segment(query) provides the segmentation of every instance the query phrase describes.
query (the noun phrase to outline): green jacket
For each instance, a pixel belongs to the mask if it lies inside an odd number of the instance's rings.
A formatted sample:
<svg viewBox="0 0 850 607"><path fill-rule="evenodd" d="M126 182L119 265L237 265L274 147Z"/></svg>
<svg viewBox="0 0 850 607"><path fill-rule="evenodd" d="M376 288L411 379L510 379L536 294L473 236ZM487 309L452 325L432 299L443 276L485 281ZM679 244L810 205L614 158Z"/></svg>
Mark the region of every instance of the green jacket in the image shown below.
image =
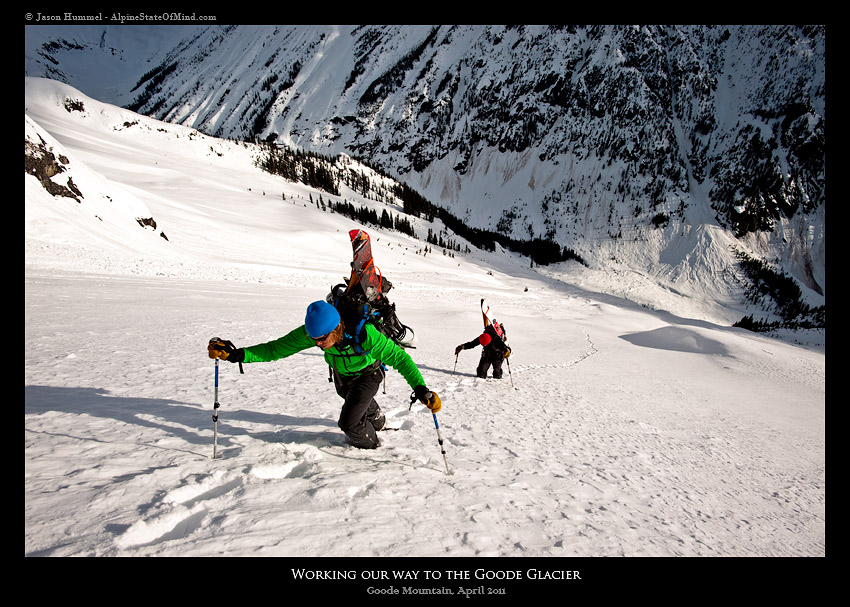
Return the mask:
<svg viewBox="0 0 850 607"><path fill-rule="evenodd" d="M356 375L378 362L388 365L400 372L412 389L425 383L419 371L409 354L391 340L382 334L372 324L365 324L365 339L361 342L362 353L357 353L351 345L334 346L324 351L324 360L341 375L346 376ZM272 341L244 348L244 363L272 361L287 357L312 347L318 347L302 325L282 337Z"/></svg>

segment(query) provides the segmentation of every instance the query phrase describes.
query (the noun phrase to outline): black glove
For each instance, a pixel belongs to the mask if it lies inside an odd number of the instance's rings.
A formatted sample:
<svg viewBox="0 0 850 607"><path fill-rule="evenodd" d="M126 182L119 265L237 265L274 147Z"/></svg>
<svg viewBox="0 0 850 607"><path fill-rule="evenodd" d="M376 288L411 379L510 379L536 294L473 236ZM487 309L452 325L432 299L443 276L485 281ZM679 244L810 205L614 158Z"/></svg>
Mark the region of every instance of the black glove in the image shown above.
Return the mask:
<svg viewBox="0 0 850 607"><path fill-rule="evenodd" d="M455 350L455 354L458 355L460 351L465 350L464 345L458 345Z"/></svg>
<svg viewBox="0 0 850 607"><path fill-rule="evenodd" d="M438 412L441 407L441 401L437 393L431 391L426 387L422 385L418 385L414 390L415 398L424 404L434 413Z"/></svg>

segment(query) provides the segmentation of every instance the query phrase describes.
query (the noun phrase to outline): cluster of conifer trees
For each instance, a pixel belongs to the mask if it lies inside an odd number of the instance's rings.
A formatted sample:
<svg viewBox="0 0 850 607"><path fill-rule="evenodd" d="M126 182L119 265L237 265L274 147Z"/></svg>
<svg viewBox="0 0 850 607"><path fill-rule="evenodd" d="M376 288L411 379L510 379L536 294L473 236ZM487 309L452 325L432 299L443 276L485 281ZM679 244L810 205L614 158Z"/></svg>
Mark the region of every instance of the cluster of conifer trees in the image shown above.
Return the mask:
<svg viewBox="0 0 850 607"><path fill-rule="evenodd" d="M763 332L779 328L802 329L817 328L825 328L825 306L812 307L803 302L802 292L796 281L783 272L779 272L771 268L765 261L756 259L740 251L736 253L739 260L739 266L750 282L746 292L747 299L754 303L768 303L772 301L780 320L776 321L764 321L755 319L752 315L743 318L733 325L752 331Z"/></svg>
<svg viewBox="0 0 850 607"><path fill-rule="evenodd" d="M441 220L446 228L482 250L494 251L497 243L507 249L529 256L534 264L543 265L569 260L583 261L580 256L570 249L549 240L538 238L527 240L518 240L497 232L471 227L444 208L436 206L406 184L396 182L390 192L402 202L404 214L411 217L424 218L428 221ZM261 169L294 182L300 182L337 196L340 194L340 183L342 179L353 190L364 196L385 200L384 185L373 185L366 174L354 171L337 171L334 159L307 151L295 150L285 147L267 143L258 162ZM393 216L385 210L378 216L377 211L363 206L357 207L346 201L326 203L332 210L362 223L393 229L417 237L409 219L399 215ZM461 246L454 240L429 232L428 242L459 251ZM385 177L380 170L369 167L378 174Z"/></svg>

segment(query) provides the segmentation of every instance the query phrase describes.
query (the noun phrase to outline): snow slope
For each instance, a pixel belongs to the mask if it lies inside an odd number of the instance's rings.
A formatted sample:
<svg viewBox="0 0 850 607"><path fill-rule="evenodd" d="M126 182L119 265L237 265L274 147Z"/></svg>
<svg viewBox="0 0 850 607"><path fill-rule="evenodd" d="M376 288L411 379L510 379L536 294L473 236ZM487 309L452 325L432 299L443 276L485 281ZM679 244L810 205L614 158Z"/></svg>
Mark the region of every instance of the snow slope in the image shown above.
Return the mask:
<svg viewBox="0 0 850 607"><path fill-rule="evenodd" d="M25 175L25 556L535 557L590 556L825 556L825 351L823 345L757 335L707 319L712 307L692 298L678 298L674 314L665 303L675 295L656 290L655 306L625 300L627 277L599 275L572 262L539 274L522 259L507 254L421 255L424 241L370 227L376 263L396 287L390 293L402 320L416 329L416 349L410 351L429 386L443 397L438 417L450 473L446 472L432 416L418 403L409 408L409 387L392 369L378 398L394 430L381 433L382 448L366 452L348 446L336 424L339 405L318 350L273 363L220 367L218 457L213 459L214 366L205 345L215 335L246 346L278 337L303 322L304 309L349 273L351 221L310 204L321 193L262 173L253 166L252 150L98 103L55 81L26 79L26 115L70 161L70 171L90 171L83 202L49 196L32 176ZM507 329L513 349L510 371L501 381L474 378L478 351L453 352L481 330L479 298L486 297ZM157 230L92 222L93 200L113 190L124 194L113 206L142 205L157 222ZM462 582L445 576L430 585L499 588L503 580L479 581L474 574ZM61 102L68 96L84 101L86 112L67 112ZM504 560L483 560L469 568L503 567ZM546 567L571 569L567 561L545 559ZM429 568L459 569L466 559ZM328 562L298 561L312 571ZM385 590L392 581L368 582Z"/></svg>

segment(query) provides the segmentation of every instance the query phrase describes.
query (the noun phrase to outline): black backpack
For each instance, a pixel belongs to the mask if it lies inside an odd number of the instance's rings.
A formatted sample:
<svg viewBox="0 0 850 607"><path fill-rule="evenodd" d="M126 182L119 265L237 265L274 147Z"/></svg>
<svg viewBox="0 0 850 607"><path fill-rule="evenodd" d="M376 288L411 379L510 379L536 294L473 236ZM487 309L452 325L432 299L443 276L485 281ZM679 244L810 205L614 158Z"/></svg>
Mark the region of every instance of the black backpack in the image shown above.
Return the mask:
<svg viewBox="0 0 850 607"><path fill-rule="evenodd" d="M508 352L509 348L507 344L507 339L506 332L503 327L494 322L494 323L486 326L483 332L491 336L491 340L489 345L499 356L503 357Z"/></svg>
<svg viewBox="0 0 850 607"><path fill-rule="evenodd" d="M353 346L356 352L363 353L361 343L364 338L365 324L371 323L384 335L403 348L414 348L406 338L409 332L412 340L414 334L413 330L398 319L395 304L390 302L386 295L393 285L384 278L381 283L381 292L372 299L368 299L362 289L358 288L349 289L347 284L339 284L333 287L327 299L339 312L345 326L344 339Z"/></svg>

